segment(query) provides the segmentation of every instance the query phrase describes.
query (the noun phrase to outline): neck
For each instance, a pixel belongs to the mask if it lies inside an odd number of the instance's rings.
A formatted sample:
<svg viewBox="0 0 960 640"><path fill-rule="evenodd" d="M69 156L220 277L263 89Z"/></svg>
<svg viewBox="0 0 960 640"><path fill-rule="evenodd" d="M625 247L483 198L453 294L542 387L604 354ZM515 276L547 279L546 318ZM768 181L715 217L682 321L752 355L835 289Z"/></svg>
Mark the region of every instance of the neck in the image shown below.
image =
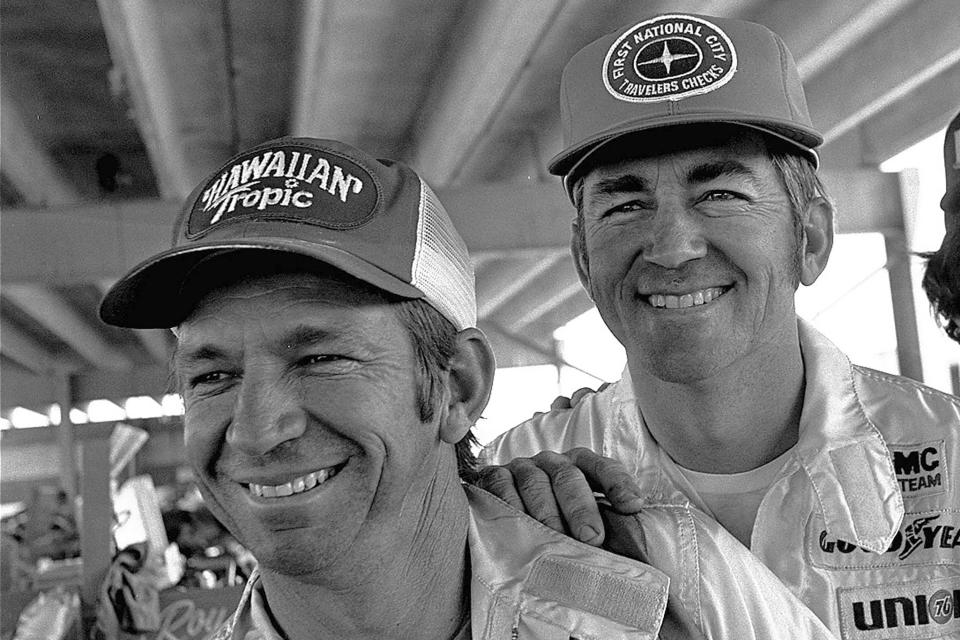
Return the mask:
<svg viewBox="0 0 960 640"><path fill-rule="evenodd" d="M469 572L467 543L468 507L465 495L454 472L444 479L434 478L429 485L411 493L390 529L374 536L360 536L347 555L319 576L304 578L282 575L262 569L262 581L270 609L278 625L291 640L302 638L454 638L469 613Z"/></svg>
<svg viewBox="0 0 960 640"><path fill-rule="evenodd" d="M804 369L795 327L792 337L758 350L707 378L685 382L666 382L630 365L639 410L649 430L666 452L680 465L692 470L713 473L735 473L752 470L776 458L797 443L805 387Z"/></svg>

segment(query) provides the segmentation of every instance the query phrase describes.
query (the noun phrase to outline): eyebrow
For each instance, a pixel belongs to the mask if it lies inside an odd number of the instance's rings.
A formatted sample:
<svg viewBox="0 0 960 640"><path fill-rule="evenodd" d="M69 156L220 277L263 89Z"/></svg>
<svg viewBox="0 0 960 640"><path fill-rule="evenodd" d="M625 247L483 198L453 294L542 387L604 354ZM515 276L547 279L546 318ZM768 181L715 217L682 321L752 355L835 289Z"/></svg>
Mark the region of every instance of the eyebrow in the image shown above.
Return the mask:
<svg viewBox="0 0 960 640"><path fill-rule="evenodd" d="M272 339L272 346L278 352L282 352L290 348L316 344L330 338L335 332L308 325L298 325ZM229 354L225 350L212 345L204 344L194 347L184 347L179 343L175 346L172 360L175 367L181 367L193 364L226 358Z"/></svg>
<svg viewBox="0 0 960 640"><path fill-rule="evenodd" d="M309 325L303 325L302 324L294 327L278 336L273 342L275 348L279 351L287 348L300 347L315 344L328 339L333 335L337 335L337 332Z"/></svg>
<svg viewBox="0 0 960 640"><path fill-rule="evenodd" d="M590 194L595 196L600 195L612 195L623 192L642 192L648 190L648 182L645 178L631 174L624 175L598 180L590 189Z"/></svg>
<svg viewBox="0 0 960 640"><path fill-rule="evenodd" d="M746 165L739 161L731 159L723 159L725 160L709 161L696 165L689 170L687 174L687 181L691 183L704 183L725 176L740 176L755 182L758 178L756 172Z"/></svg>

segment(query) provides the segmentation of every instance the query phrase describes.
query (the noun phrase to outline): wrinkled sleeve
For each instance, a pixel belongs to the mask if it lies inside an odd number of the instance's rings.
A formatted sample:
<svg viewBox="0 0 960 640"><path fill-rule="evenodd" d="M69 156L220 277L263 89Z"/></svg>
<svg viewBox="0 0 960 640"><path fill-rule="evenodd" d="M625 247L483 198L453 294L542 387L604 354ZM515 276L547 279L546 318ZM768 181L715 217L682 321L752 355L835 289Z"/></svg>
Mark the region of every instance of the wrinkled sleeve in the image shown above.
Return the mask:
<svg viewBox="0 0 960 640"><path fill-rule="evenodd" d="M602 511L607 531L605 548L618 554L641 560L664 572L670 579L670 595L662 633L664 638L809 639L831 639L836 638L817 616L764 565L715 521L696 509L688 507L651 505L638 514L631 516L620 515L605 507Z"/></svg>

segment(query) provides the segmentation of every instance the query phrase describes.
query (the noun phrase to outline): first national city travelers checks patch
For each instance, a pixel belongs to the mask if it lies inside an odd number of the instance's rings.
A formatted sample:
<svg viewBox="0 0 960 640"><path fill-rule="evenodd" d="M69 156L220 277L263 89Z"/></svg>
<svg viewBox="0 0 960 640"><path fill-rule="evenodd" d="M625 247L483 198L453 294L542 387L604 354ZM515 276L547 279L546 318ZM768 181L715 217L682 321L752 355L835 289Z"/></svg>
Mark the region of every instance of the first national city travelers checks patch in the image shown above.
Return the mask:
<svg viewBox="0 0 960 640"><path fill-rule="evenodd" d="M608 51L603 63L603 82L609 93L619 100L641 103L646 102L675 101L716 90L728 82L737 71L737 55L731 40L720 28L708 21L694 16L674 14L662 16L636 24L615 40Z"/></svg>

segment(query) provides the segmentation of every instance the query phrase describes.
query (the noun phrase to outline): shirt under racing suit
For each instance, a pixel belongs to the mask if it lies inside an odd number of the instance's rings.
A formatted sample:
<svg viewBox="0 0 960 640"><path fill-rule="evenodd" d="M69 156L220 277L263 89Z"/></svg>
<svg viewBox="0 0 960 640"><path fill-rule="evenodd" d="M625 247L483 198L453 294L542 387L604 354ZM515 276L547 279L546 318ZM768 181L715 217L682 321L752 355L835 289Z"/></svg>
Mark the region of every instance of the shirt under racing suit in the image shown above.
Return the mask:
<svg viewBox="0 0 960 640"><path fill-rule="evenodd" d="M604 508L609 547L620 555L589 546L558 533L480 489L465 485L470 507L468 538L471 576L470 637L479 640L553 640L575 638L582 640L735 638L739 640L828 639L834 636L767 570L747 571L754 561L747 550L703 513L685 506L652 506L636 516L622 516ZM250 578L234 615L213 635L212 640L282 640L284 636L273 625L258 573ZM738 586L722 610L711 609L707 603L721 596L721 591L731 583ZM701 572L705 554L724 559ZM762 601L774 604L766 609L757 605Z"/></svg>
<svg viewBox="0 0 960 640"><path fill-rule="evenodd" d="M806 384L798 443L759 506L750 546L757 570L765 565L831 629L846 640L960 637L960 496L955 485L960 464L960 400L908 379L852 365L842 352L803 320L798 320ZM570 409L537 416L496 439L483 451L482 462L495 465L545 450L563 451L583 446L625 463L653 503L689 504L707 510L670 457L657 445L640 416L628 371L621 380ZM720 598L704 606L722 609L726 603Z"/></svg>

